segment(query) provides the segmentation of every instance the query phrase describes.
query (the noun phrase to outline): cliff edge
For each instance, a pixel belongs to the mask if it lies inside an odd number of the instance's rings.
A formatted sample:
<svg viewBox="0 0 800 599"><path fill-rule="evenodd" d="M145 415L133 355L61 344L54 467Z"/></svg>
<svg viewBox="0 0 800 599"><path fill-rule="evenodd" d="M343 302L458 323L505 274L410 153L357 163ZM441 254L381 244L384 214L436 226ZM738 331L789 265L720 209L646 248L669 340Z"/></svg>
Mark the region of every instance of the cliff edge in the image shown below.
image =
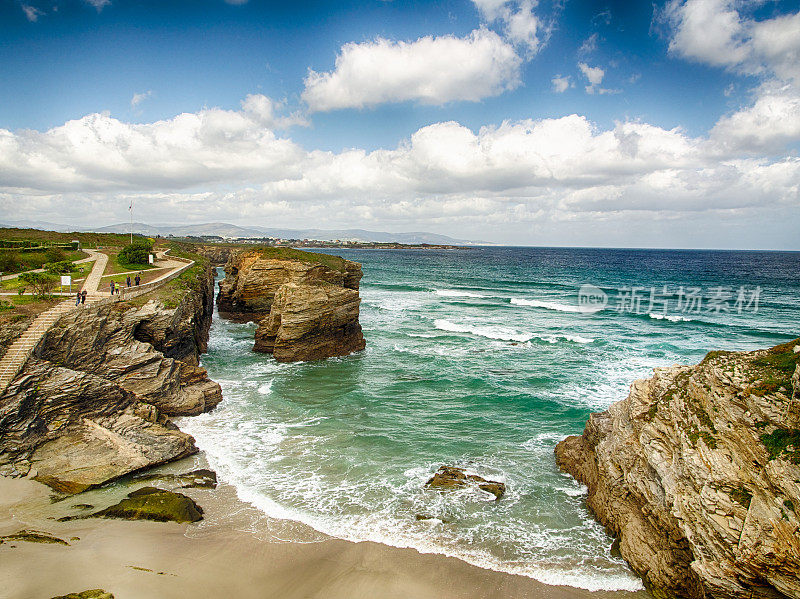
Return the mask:
<svg viewBox="0 0 800 599"><path fill-rule="evenodd" d="M162 289L129 302L90 306L64 315L44 336L21 372L0 396L0 475L29 476L63 493L76 493L140 469L167 462L198 452L192 437L183 433L169 420L169 416L194 415L212 409L222 400L221 389L198 365L199 356L206 348L213 307L213 278L210 268L198 266L198 272L187 272L187 279L177 279Z"/></svg>
<svg viewBox="0 0 800 599"><path fill-rule="evenodd" d="M345 355L364 349L365 342L359 320L360 299L358 289L362 273L360 264L334 256L281 248L268 248L234 254L225 267L226 277L220 284L217 302L221 316L235 320L259 322L255 337L254 351L270 353L280 362L305 361Z"/></svg>
<svg viewBox="0 0 800 599"><path fill-rule="evenodd" d="M588 486L588 506L596 517L618 538L621 555L658 596L733 598L800 597L800 343L800 339L771 349L751 352L710 352L699 365L657 368L652 378L633 382L628 398L612 405L607 412L592 414L581 436L567 437L555 449L557 465Z"/></svg>

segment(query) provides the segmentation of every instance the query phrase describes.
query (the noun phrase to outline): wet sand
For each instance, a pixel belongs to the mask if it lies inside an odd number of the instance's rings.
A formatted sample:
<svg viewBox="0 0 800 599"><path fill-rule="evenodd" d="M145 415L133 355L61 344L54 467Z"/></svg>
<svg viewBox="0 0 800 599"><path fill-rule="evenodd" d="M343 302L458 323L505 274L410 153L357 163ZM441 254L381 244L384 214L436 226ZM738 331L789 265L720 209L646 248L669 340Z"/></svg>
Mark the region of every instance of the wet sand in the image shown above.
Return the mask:
<svg viewBox="0 0 800 599"><path fill-rule="evenodd" d="M74 505L91 502L98 510L114 503L134 488L149 485L171 488L156 481L127 481L52 503L50 489L33 481L0 477L0 537L26 528L46 532L68 541L70 546L8 541L0 545L0 597L12 599L42 599L100 587L120 599L235 597L239 599L257 598L374 599L537 598L648 599L647 592L591 592L568 587L546 585L529 578L486 570L452 558L368 542L356 543L329 538L299 523L268 518L254 508L238 500L234 488L221 484L215 489L180 489L204 507L204 521L194 524L181 524L92 519L59 522L54 518L81 513ZM183 472L202 466L202 458L194 458L166 467L169 472Z"/></svg>

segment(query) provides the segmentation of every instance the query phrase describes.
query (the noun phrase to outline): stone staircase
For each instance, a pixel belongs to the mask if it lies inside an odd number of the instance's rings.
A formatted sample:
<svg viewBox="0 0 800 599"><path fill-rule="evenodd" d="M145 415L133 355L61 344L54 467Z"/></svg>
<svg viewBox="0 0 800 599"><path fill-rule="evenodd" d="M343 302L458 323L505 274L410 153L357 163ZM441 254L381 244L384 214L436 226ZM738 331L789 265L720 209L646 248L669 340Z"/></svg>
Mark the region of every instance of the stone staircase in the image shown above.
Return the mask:
<svg viewBox="0 0 800 599"><path fill-rule="evenodd" d="M55 322L64 314L75 308L75 300L71 299L62 302L39 315L28 328L10 347L0 362L0 393L3 392L20 371L32 353L39 341Z"/></svg>

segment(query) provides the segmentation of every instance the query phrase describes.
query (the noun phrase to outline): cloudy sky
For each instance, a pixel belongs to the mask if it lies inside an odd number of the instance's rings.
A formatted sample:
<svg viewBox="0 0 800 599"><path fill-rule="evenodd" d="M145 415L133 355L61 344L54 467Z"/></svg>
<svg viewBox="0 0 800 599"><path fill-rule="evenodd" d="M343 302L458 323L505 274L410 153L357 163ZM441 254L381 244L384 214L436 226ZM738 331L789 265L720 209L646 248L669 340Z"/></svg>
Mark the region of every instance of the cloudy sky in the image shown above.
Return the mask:
<svg viewBox="0 0 800 599"><path fill-rule="evenodd" d="M360 228L391 231L428 231L504 244L800 249L800 7L797 2L758 0L668 0L655 3L620 0L495 0L283 2L248 0L0 0L0 222L33 220L94 227L128 220L128 204L134 199L135 220L154 224L220 221L269 227Z"/></svg>

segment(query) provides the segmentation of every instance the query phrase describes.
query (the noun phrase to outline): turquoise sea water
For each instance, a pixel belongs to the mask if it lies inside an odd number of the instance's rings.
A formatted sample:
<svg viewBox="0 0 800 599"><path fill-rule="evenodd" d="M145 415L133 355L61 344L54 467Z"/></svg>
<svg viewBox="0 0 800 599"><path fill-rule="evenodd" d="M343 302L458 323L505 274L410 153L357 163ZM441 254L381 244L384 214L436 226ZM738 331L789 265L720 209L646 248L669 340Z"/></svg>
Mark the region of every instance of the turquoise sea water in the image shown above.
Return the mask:
<svg viewBox="0 0 800 599"><path fill-rule="evenodd" d="M351 540L370 540L455 556L477 565L589 589L638 589L642 584L610 551L611 540L584 507L585 489L556 468L552 449L562 437L580 433L589 414L625 397L629 384L656 366L697 362L710 349L751 349L773 345L800 336L800 253L512 248L485 248L459 251L381 251L347 250L334 252L363 264L361 320L368 348L358 355L304 364L278 364L270 357L251 352L255 324L237 324L215 317L204 365L223 388L224 401L214 412L182 421L180 427L193 435L222 479L236 486L241 497L274 516L305 522L323 533ZM507 484L507 494L500 502L477 490L446 495L423 490L424 481L442 464L460 465ZM577 292L583 284L595 285L608 295L607 308L591 314L580 311Z"/></svg>

